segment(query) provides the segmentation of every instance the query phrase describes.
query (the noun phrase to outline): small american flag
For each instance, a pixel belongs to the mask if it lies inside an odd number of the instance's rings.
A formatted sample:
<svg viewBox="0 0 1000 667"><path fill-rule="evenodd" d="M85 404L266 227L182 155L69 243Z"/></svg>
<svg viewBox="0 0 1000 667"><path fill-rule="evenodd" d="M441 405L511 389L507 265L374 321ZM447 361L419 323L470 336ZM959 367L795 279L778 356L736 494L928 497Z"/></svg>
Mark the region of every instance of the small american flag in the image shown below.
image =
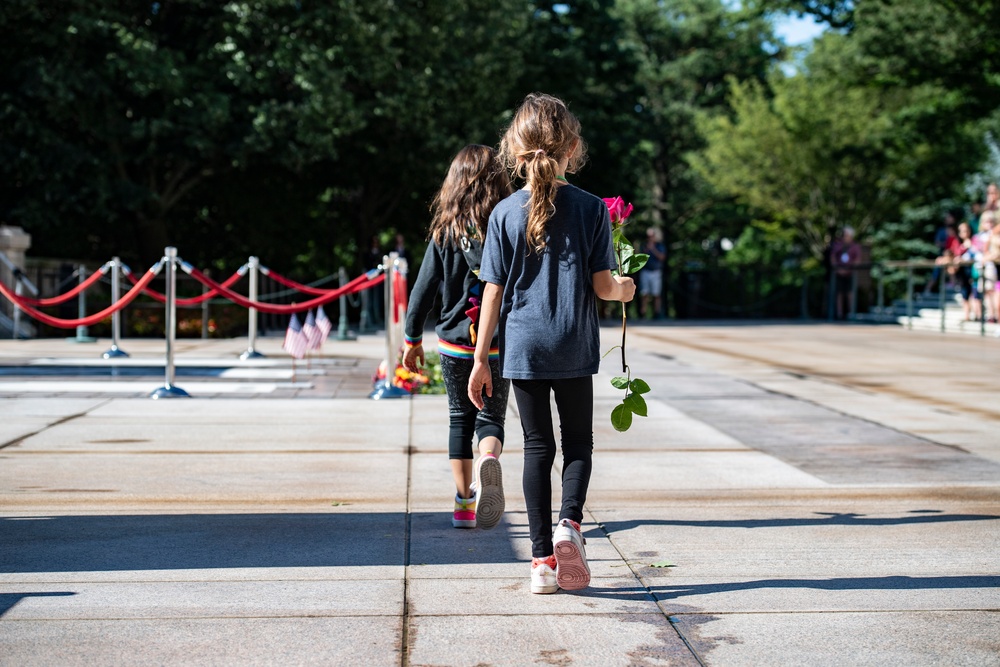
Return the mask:
<svg viewBox="0 0 1000 667"><path fill-rule="evenodd" d="M320 333L317 327L312 311L308 311L304 322L302 328L303 333L307 341L307 348L310 350L319 349L321 342L320 337Z"/></svg>
<svg viewBox="0 0 1000 667"><path fill-rule="evenodd" d="M295 359L303 359L308 348L308 341L304 333L300 322L296 314L292 313L282 347L285 350Z"/></svg>
<svg viewBox="0 0 1000 667"><path fill-rule="evenodd" d="M332 323L328 318L322 306L318 306L316 314L315 323L320 335L319 345L322 345L322 342L326 340L332 329Z"/></svg>

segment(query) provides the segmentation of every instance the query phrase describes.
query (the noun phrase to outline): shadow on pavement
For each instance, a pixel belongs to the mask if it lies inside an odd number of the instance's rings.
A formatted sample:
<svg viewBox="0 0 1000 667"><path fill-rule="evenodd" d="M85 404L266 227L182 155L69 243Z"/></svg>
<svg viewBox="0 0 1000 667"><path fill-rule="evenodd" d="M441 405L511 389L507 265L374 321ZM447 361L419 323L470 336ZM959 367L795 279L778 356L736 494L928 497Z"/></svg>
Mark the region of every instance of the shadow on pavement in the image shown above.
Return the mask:
<svg viewBox="0 0 1000 667"><path fill-rule="evenodd" d="M292 513L284 514L219 514L66 516L0 519L0 573L126 571L230 568L270 568L368 566L403 566L406 562L407 515L403 513ZM433 528L433 548L420 548L420 562L427 564L454 564L474 560L478 562L509 562L514 559L508 531L502 526L490 531L458 531L450 528L451 513L422 513L420 522ZM493 548L468 550L473 541L481 546L488 541Z"/></svg>
<svg viewBox="0 0 1000 667"><path fill-rule="evenodd" d="M908 516L890 517L869 517L863 514L851 513L836 513L816 512L814 517L779 518L771 519L699 520L645 519L623 521L610 521L602 522L603 529L611 534L642 526L674 526L716 528L764 528L838 525L843 526L880 526L972 521L1000 520L1000 515L970 514L948 514L935 510L912 510ZM590 531L585 535L602 536L601 531Z"/></svg>

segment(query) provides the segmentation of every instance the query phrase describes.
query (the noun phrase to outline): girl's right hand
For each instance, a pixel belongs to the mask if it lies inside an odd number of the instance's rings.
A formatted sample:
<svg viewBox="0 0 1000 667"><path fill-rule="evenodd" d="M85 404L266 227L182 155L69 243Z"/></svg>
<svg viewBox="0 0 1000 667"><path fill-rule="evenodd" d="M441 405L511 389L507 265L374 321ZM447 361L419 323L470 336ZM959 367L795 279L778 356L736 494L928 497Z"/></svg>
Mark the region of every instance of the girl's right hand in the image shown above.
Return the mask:
<svg viewBox="0 0 1000 667"><path fill-rule="evenodd" d="M481 410L484 406L485 402L482 396L484 388L487 396L492 397L492 380L491 371L489 365L477 360L474 365L470 375L468 386L468 392L469 398L476 408Z"/></svg>
<svg viewBox="0 0 1000 667"><path fill-rule="evenodd" d="M425 361L424 351L421 343L413 346L406 345L402 361L404 368L411 372L416 372L419 370L418 361L420 366L424 365Z"/></svg>

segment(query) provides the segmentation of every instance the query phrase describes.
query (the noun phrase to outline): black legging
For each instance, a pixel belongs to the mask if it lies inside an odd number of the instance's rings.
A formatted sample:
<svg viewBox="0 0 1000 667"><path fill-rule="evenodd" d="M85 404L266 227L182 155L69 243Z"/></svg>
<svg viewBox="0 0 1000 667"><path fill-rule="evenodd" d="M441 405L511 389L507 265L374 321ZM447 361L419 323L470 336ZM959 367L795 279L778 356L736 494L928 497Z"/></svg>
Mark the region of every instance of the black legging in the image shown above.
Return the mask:
<svg viewBox="0 0 1000 667"><path fill-rule="evenodd" d="M485 397L485 403L482 410L478 410L468 397L468 384L474 362L470 359L453 358L442 354L440 360L442 374L448 397L450 422L449 439L449 459L474 459L472 443L474 434L481 440L487 437L496 437L502 444L504 440L504 426L508 399L509 381L504 379L500 375L498 359L489 359L493 386L492 397Z"/></svg>
<svg viewBox="0 0 1000 667"><path fill-rule="evenodd" d="M524 435L524 469L522 482L528 517L533 557L546 557L553 554L551 495L551 471L555 458L556 446L552 425L550 395L554 394L560 421L563 461L562 488L562 501L559 516L581 523L592 469L593 433L593 386L592 375L578 378L554 380L513 380L512 384Z"/></svg>

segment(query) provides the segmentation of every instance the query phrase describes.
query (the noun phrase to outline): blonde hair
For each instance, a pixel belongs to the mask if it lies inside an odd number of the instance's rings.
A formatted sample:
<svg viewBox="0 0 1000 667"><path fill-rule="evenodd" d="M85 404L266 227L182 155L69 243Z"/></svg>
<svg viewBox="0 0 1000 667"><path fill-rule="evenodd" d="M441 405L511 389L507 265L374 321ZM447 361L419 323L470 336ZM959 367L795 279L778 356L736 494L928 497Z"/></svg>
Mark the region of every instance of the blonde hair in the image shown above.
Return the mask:
<svg viewBox="0 0 1000 667"><path fill-rule="evenodd" d="M467 236L481 241L485 240L487 223L490 213L497 203L512 193L509 180L502 170L497 168L495 151L491 147L474 144L462 148L452 161L444 181L435 196L430 207L433 215L428 234L438 246L458 245L463 237Z"/></svg>
<svg viewBox="0 0 1000 667"><path fill-rule="evenodd" d="M580 135L580 123L564 102L550 95L534 93L528 95L517 110L500 143L499 158L504 166L517 178L523 179L530 189L526 238L529 251L541 252L546 246L546 224L555 212L555 199L558 186L556 177L559 161L568 159L567 172L574 174L586 160L586 147Z"/></svg>

